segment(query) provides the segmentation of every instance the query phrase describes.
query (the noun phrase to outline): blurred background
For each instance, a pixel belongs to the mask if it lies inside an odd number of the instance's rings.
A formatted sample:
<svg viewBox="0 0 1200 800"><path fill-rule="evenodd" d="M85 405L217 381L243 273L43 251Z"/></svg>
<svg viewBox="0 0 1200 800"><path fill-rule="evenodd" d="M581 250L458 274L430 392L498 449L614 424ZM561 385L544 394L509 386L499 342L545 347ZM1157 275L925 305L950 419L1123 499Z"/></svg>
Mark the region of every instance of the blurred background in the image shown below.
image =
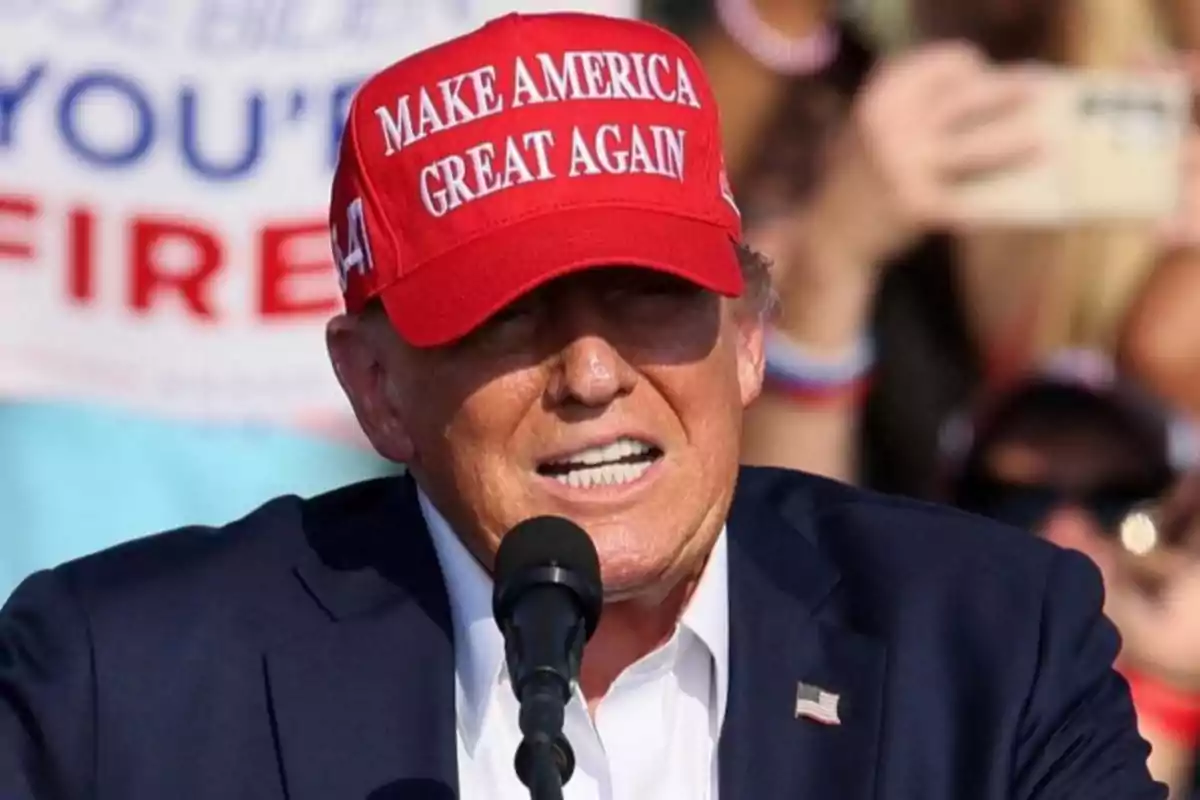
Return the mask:
<svg viewBox="0 0 1200 800"><path fill-rule="evenodd" d="M748 417L744 458L749 463L784 465L992 516L1090 556L1105 578L1108 612L1125 638L1120 666L1132 684L1154 771L1179 798L1193 796L1200 704L1200 497L1195 423L1200 414L1200 171L1193 98L1200 81L1200 1L1182 0L443 0L0 0L0 599L31 572L127 539L183 524L223 524L279 493L306 494L398 469L365 449L325 358L322 326L339 305L324 216L332 167L348 101L359 81L387 63L509 11L573 9L650 18L685 36L705 62L721 109L727 168L750 243L770 259L779 299L768 342L768 389Z"/></svg>

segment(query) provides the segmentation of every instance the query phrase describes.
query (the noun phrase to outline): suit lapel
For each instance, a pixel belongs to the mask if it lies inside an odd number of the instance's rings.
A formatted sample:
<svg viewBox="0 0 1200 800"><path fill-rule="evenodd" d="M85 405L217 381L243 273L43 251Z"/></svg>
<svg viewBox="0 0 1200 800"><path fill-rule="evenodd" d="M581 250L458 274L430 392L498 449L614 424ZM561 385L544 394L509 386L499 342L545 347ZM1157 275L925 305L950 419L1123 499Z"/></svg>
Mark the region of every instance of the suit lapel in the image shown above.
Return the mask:
<svg viewBox="0 0 1200 800"><path fill-rule="evenodd" d="M288 800L390 800L449 800L457 796L456 736L453 638L448 601L435 554L418 509L411 481L404 479L379 502L363 497L326 508L311 500L304 523L310 554L297 567L297 593L307 592L310 613L298 631L277 632L283 641L267 654L266 671L274 727L280 751L282 777Z"/></svg>
<svg viewBox="0 0 1200 800"><path fill-rule="evenodd" d="M875 774L881 719L886 654L882 643L851 631L836 588L840 577L816 545L814 523L804 495L793 492L781 503L740 486L729 521L730 641L730 690L720 746L720 796L732 798L765 797L828 798L867 800L875 795ZM837 724L829 724L795 712L800 682L838 696Z"/></svg>

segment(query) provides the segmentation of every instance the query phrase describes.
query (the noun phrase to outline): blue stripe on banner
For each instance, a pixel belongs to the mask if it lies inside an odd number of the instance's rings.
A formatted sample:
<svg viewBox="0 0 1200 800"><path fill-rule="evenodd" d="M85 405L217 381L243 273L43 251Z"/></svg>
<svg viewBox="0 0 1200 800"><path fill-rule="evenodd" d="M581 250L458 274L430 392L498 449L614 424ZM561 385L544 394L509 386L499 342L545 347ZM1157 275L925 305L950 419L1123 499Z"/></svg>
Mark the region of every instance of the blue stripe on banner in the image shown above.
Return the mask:
<svg viewBox="0 0 1200 800"><path fill-rule="evenodd" d="M152 419L125 412L62 404L0 404L0 600L28 573L142 535L187 524L219 524L237 518L275 495L290 493L306 495L392 471L390 465L370 453L273 429L181 423Z"/></svg>

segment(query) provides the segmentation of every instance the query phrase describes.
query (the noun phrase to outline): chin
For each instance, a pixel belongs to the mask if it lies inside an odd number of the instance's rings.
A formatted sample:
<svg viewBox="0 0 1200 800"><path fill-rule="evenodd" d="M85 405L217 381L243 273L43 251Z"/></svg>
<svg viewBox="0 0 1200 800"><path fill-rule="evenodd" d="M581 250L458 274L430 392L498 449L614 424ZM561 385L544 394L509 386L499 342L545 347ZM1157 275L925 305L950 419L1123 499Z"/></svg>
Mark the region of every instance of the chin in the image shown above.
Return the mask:
<svg viewBox="0 0 1200 800"><path fill-rule="evenodd" d="M640 579L634 578L627 580L612 582L605 580L603 588L603 600L605 604L629 603L634 602L649 606L656 606L662 603L671 590L676 584L672 582L666 582L659 575Z"/></svg>
<svg viewBox="0 0 1200 800"><path fill-rule="evenodd" d="M683 576L677 573L675 553L663 554L657 557L647 553L609 552L598 543L605 603L621 602L636 599L643 599L653 602L669 593Z"/></svg>

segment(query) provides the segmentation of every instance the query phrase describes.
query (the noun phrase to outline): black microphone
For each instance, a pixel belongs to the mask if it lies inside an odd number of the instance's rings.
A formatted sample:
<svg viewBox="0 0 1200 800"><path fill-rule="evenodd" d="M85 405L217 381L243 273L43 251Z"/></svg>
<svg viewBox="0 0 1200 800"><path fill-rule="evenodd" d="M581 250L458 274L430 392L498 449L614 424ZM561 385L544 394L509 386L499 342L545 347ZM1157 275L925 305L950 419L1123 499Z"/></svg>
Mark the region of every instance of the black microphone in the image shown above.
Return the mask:
<svg viewBox="0 0 1200 800"><path fill-rule="evenodd" d="M503 537L495 560L493 608L495 618L504 637L507 667L520 706L519 723L524 738L515 755L515 771L535 800L558 800L575 767L574 752L562 732L565 708L571 696L571 688L578 678L584 646L595 630L602 608L602 588L598 555L590 538L577 524L560 517L544 516L523 521Z"/></svg>

